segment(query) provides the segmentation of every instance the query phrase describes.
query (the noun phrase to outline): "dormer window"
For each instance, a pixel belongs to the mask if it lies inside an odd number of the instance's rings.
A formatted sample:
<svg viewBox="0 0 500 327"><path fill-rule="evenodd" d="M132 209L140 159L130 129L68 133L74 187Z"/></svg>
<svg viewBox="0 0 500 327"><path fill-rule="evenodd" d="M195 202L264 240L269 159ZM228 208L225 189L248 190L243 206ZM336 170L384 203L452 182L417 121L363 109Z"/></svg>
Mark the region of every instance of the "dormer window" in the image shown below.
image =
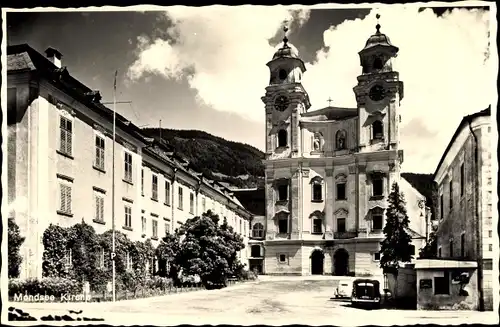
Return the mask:
<svg viewBox="0 0 500 327"><path fill-rule="evenodd" d="M286 147L287 145L287 131L283 129L280 129L278 133L278 147Z"/></svg>
<svg viewBox="0 0 500 327"><path fill-rule="evenodd" d="M373 132L372 138L375 140L382 140L384 135L383 134L383 124L381 121L377 120L378 121L373 122L372 127L372 134Z"/></svg>
<svg viewBox="0 0 500 327"><path fill-rule="evenodd" d="M342 150L346 148L346 134L345 130L339 130L336 134L336 146L337 150Z"/></svg>

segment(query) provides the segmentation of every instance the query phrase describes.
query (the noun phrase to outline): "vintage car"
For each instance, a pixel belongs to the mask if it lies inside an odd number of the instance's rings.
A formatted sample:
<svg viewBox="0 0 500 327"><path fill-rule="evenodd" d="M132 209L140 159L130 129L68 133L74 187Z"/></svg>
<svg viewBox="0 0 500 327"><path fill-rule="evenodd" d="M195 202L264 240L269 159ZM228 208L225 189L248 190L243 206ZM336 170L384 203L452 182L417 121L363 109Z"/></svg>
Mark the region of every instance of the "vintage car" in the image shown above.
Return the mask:
<svg viewBox="0 0 500 327"><path fill-rule="evenodd" d="M352 280L340 280L338 286L335 288L334 295L335 298L349 298L351 297L352 287Z"/></svg>
<svg viewBox="0 0 500 327"><path fill-rule="evenodd" d="M352 283L351 305L355 307L366 306L373 308L379 308L381 302L380 285L379 281L371 279L357 279Z"/></svg>

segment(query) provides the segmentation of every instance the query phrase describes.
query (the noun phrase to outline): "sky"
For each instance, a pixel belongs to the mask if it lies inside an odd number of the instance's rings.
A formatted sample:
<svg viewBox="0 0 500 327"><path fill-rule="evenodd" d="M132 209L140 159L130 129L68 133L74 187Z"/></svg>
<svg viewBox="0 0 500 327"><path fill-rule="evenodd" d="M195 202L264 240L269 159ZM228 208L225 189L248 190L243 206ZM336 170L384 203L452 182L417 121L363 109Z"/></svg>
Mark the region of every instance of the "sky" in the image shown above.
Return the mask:
<svg viewBox="0 0 500 327"><path fill-rule="evenodd" d="M167 7L160 11L100 12L28 12L7 14L7 43L12 44L27 43L42 53L49 45L63 53L62 61L72 75L91 88L102 91L103 102L112 101L114 71L118 69L118 84L117 101L132 101L117 106L117 111L139 126L159 127L182 129L198 129L231 140L250 144L262 150L265 146L264 106L261 100L269 79L269 71L266 65L281 42L283 22L288 20L288 37L306 64L307 70L303 77L303 84L310 97L313 110L327 107L329 97L336 106L357 107L353 90L361 71L358 53L375 30L376 13L380 14L381 29L400 50L393 66L404 83L404 98L401 103L401 146L404 150L403 172L433 173L444 151L463 116L485 109L496 95L496 51L489 53L489 10L458 8L452 10L420 8L414 6L392 5L371 9L314 9L310 7L254 6Z"/></svg>

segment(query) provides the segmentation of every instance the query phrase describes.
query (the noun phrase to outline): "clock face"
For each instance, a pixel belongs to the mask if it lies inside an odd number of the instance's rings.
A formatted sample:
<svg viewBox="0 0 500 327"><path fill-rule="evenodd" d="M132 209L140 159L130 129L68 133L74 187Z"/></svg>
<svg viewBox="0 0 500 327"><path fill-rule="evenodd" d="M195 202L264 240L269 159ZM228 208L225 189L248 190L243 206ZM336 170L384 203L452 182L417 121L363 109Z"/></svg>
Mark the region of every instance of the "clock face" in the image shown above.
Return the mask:
<svg viewBox="0 0 500 327"><path fill-rule="evenodd" d="M288 107L290 103L289 99L286 96L282 95L281 95L276 98L274 103L275 107L276 110L281 111L285 111Z"/></svg>
<svg viewBox="0 0 500 327"><path fill-rule="evenodd" d="M385 94L386 92L384 88L380 85L376 85L372 87L369 92L369 98L374 101L379 101L385 98Z"/></svg>

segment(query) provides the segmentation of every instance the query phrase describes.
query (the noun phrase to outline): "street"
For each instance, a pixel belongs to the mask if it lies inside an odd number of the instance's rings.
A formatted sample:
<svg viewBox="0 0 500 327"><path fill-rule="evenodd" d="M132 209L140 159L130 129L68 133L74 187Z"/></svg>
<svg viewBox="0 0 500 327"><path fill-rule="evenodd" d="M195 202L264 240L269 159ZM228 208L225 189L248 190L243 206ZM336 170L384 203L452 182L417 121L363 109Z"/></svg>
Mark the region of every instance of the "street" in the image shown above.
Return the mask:
<svg viewBox="0 0 500 327"><path fill-rule="evenodd" d="M290 278L276 278L264 276L263 280L236 285L222 290L201 291L149 298L116 302L94 303L9 303L38 318L44 315L66 314L68 310L83 310L86 316L94 318L104 318L106 323L125 324L157 324L166 325L189 324L236 324L243 325L266 324L291 324L355 326L360 325L386 325L436 323L456 324L469 323L486 323L493 324L498 322L498 315L494 313L485 313L466 311L424 311L379 309L381 310L364 310L350 307L349 301L337 301L329 299L333 296L333 290L338 280L332 277L311 278L307 281L304 277Z"/></svg>

